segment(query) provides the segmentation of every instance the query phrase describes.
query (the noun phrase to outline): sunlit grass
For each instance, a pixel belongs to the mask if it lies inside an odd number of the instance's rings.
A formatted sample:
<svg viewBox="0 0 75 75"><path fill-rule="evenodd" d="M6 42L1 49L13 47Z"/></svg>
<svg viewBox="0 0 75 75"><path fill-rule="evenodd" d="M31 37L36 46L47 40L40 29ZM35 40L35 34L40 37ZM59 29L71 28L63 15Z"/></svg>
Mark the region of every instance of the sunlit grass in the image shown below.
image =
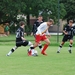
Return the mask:
<svg viewBox="0 0 75 75"><path fill-rule="evenodd" d="M36 48L36 49L38 52L39 56L38 57L34 57L30 56L32 57L27 56L27 50L29 47L30 46L25 47L21 47L16 50L11 56L7 57L6 55L10 50L13 46L0 46L0 75L72 75L70 74L75 75L75 49L74 51L75 47L72 48L72 54L69 54L68 51L68 47L63 47L60 54L57 54L56 52L58 48L59 47L53 46L49 46L46 52L47 52L48 56L44 56L40 54L40 52L39 48Z"/></svg>

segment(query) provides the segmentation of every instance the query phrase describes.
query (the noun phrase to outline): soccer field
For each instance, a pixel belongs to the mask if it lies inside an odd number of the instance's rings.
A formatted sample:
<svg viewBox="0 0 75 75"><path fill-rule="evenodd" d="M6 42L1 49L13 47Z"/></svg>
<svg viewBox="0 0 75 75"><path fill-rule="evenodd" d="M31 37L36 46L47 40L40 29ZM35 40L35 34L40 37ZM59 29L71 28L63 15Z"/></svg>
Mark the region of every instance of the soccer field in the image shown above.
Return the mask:
<svg viewBox="0 0 75 75"><path fill-rule="evenodd" d="M0 46L0 75L75 75L75 49L74 51L75 47L72 48L72 54L69 54L68 49L68 47L63 47L60 54L57 54L56 52L58 48L59 47L53 46L49 46L46 52L47 52L48 56L44 56L40 54L40 52L39 48L37 48L35 49L39 51L38 52L39 56L35 57L29 56L31 57L27 56L27 49L30 47L21 47L16 50L11 56L7 57L6 55L13 46Z"/></svg>

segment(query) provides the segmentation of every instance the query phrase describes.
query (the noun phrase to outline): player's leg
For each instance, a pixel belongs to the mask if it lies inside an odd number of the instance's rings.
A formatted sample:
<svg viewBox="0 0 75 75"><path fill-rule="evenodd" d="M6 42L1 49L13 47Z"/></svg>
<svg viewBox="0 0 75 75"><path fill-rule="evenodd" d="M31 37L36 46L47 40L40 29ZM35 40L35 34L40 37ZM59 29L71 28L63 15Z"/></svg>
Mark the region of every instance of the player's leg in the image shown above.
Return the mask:
<svg viewBox="0 0 75 75"><path fill-rule="evenodd" d="M30 48L33 44L29 41L26 40L22 42L22 45L25 46L30 46ZM31 56L32 51L30 49L26 50L29 52L27 53L29 57L30 56Z"/></svg>
<svg viewBox="0 0 75 75"><path fill-rule="evenodd" d="M34 53L34 49L33 44L29 41L28 40L28 44L30 47L28 50L28 56L32 56Z"/></svg>
<svg viewBox="0 0 75 75"><path fill-rule="evenodd" d="M40 40L40 43L38 45L39 49L42 50L42 45ZM36 35L34 34L35 39L36 39Z"/></svg>
<svg viewBox="0 0 75 75"><path fill-rule="evenodd" d="M39 49L42 50L42 46L41 41L38 45Z"/></svg>
<svg viewBox="0 0 75 75"><path fill-rule="evenodd" d="M59 46L57 53L60 53L60 51L62 47L65 43L63 40L62 42Z"/></svg>
<svg viewBox="0 0 75 75"><path fill-rule="evenodd" d="M35 52L33 44L29 41L28 42L29 47L30 45L30 49L28 49L28 56L37 56L39 55L35 54Z"/></svg>
<svg viewBox="0 0 75 75"><path fill-rule="evenodd" d="M43 48L41 52L41 54L46 55L47 55L45 52L50 43L49 39L45 38L47 39L44 40L46 43Z"/></svg>
<svg viewBox="0 0 75 75"><path fill-rule="evenodd" d="M16 42L16 46L11 49L8 53L7 56L9 56L19 47L23 44L23 41L18 41L20 42Z"/></svg>
<svg viewBox="0 0 75 75"><path fill-rule="evenodd" d="M37 51L33 48L36 48L38 46L38 42L37 44L36 41L34 45L32 45L31 50L32 51L31 54L33 56L38 56L37 53L34 52Z"/></svg>
<svg viewBox="0 0 75 75"><path fill-rule="evenodd" d="M28 48L29 53L29 57L30 56L34 55L35 50L33 49L38 46L38 43L36 41L35 44L30 46L29 50Z"/></svg>
<svg viewBox="0 0 75 75"><path fill-rule="evenodd" d="M8 52L7 56L9 56L19 47L16 46L14 47Z"/></svg>
<svg viewBox="0 0 75 75"><path fill-rule="evenodd" d="M33 46L32 44L28 50L33 52L32 53L33 55L34 51L34 48L37 47L40 42L40 35L36 35L35 38L35 42Z"/></svg>
<svg viewBox="0 0 75 75"><path fill-rule="evenodd" d="M66 37L65 35L62 40L62 42L59 46L57 53L60 53L60 51L62 47L68 39L67 35Z"/></svg>
<svg viewBox="0 0 75 75"><path fill-rule="evenodd" d="M31 46L33 44L29 41L25 40L26 41L23 41L22 45L25 46Z"/></svg>
<svg viewBox="0 0 75 75"><path fill-rule="evenodd" d="M34 50L36 43L33 47L33 44L29 41L25 40L23 43L23 46L28 46L29 44L30 48L28 50L28 56L30 56L34 55L35 50ZM35 56L37 56L36 54ZM38 44L37 43L37 45L38 45Z"/></svg>
<svg viewBox="0 0 75 75"><path fill-rule="evenodd" d="M71 49L72 49L73 40L70 40L69 49L68 48L69 53L72 53Z"/></svg>

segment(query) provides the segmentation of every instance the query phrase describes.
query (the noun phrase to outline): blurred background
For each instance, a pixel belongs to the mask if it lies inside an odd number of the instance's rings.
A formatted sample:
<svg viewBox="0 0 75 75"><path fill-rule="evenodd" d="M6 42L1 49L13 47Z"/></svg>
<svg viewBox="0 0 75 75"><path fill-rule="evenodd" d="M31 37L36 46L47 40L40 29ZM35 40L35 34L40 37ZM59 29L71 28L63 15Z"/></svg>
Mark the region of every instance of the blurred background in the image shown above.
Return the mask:
<svg viewBox="0 0 75 75"><path fill-rule="evenodd" d="M0 0L0 36L9 36L11 34L15 34L15 32L19 25L18 26L19 21L24 21L26 22L25 31L25 32L27 36L31 34L32 28L32 27L34 23L37 19L38 16L41 15L43 16L43 21L47 21L50 18L54 19L54 24L53 26L49 28L49 33L50 31L51 35L56 35L57 37L57 41L59 41L59 35L60 35L64 34L62 32L64 25L66 25L66 23L67 23L69 19L71 19L75 20L75 0Z"/></svg>

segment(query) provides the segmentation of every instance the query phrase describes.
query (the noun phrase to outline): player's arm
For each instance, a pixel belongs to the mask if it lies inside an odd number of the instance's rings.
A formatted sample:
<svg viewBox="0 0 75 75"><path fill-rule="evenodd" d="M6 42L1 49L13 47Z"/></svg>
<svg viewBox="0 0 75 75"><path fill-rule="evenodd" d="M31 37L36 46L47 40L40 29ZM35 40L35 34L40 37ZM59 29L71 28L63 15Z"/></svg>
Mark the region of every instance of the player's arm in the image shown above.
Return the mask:
<svg viewBox="0 0 75 75"><path fill-rule="evenodd" d="M47 30L45 34L47 37L48 38L50 38L51 35L50 34L48 30Z"/></svg>
<svg viewBox="0 0 75 75"><path fill-rule="evenodd" d="M63 33L66 35L68 35L67 29L66 25L63 30Z"/></svg>
<svg viewBox="0 0 75 75"><path fill-rule="evenodd" d="M35 25L36 23L35 21L32 28L31 37L33 34L35 29Z"/></svg>
<svg viewBox="0 0 75 75"><path fill-rule="evenodd" d="M42 26L44 25L41 25L41 26L37 28L39 32L40 35L44 34L44 32L45 34L48 29L48 26L42 33L41 30L43 27Z"/></svg>
<svg viewBox="0 0 75 75"><path fill-rule="evenodd" d="M47 29L43 31L42 34L46 33L47 32L49 27L47 28L45 28Z"/></svg>
<svg viewBox="0 0 75 75"><path fill-rule="evenodd" d="M75 23L73 26L73 35L75 35Z"/></svg>
<svg viewBox="0 0 75 75"><path fill-rule="evenodd" d="M25 41L26 39L24 37L24 32L20 31L20 33L21 39Z"/></svg>
<svg viewBox="0 0 75 75"><path fill-rule="evenodd" d="M20 38L24 41L27 40L23 37Z"/></svg>
<svg viewBox="0 0 75 75"><path fill-rule="evenodd" d="M34 30L34 26L33 24L31 35L33 35Z"/></svg>
<svg viewBox="0 0 75 75"><path fill-rule="evenodd" d="M68 35L68 31L67 33L64 29L63 32L65 35Z"/></svg>
<svg viewBox="0 0 75 75"><path fill-rule="evenodd" d="M45 32L49 29L48 28L42 32L41 31L39 27L38 30L40 35L41 35L45 33L47 33Z"/></svg>
<svg viewBox="0 0 75 75"><path fill-rule="evenodd" d="M33 31L34 27L32 28L31 37L33 35Z"/></svg>

